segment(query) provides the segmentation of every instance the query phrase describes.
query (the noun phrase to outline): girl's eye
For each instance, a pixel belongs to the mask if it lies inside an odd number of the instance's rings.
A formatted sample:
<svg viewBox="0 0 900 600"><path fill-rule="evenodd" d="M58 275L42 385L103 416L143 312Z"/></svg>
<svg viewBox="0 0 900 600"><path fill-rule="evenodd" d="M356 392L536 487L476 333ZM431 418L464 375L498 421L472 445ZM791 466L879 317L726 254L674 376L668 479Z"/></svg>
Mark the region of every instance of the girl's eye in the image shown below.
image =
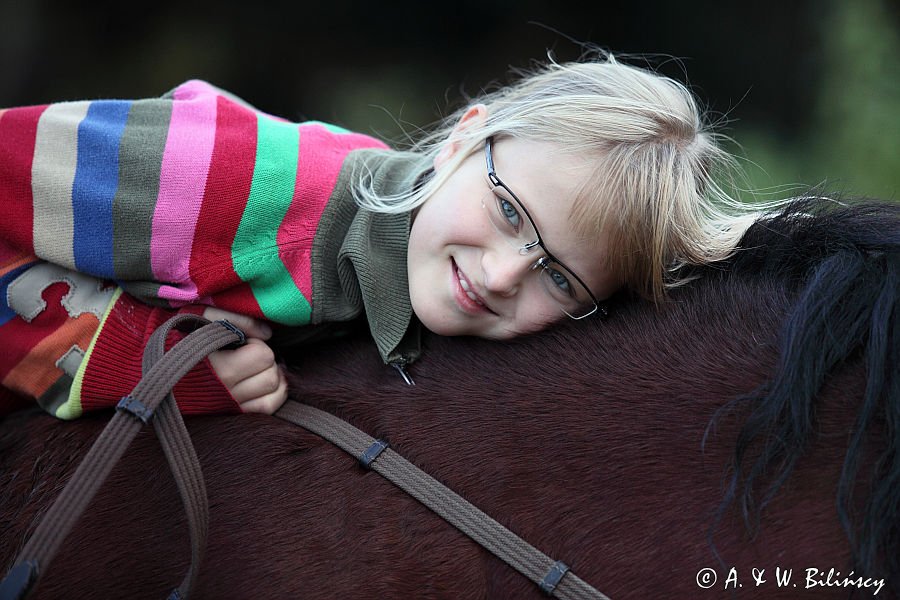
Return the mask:
<svg viewBox="0 0 900 600"><path fill-rule="evenodd" d="M574 291L570 285L568 278L561 272L552 268L547 268L546 272L550 279L554 287L568 296L572 296Z"/></svg>
<svg viewBox="0 0 900 600"><path fill-rule="evenodd" d="M518 211L512 203L504 198L497 196L498 209L501 215L514 230L518 232L520 228L521 218Z"/></svg>

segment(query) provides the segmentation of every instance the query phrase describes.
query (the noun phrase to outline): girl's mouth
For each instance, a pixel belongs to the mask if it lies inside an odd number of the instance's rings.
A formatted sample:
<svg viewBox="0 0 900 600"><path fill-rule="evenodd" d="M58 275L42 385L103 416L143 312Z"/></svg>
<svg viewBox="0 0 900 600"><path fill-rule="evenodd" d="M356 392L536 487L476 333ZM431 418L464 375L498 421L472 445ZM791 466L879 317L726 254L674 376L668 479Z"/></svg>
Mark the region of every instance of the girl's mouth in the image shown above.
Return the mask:
<svg viewBox="0 0 900 600"><path fill-rule="evenodd" d="M472 285L451 257L452 272L457 285L455 287L455 297L458 304L467 312L477 314L486 312L493 313L482 298L475 292Z"/></svg>

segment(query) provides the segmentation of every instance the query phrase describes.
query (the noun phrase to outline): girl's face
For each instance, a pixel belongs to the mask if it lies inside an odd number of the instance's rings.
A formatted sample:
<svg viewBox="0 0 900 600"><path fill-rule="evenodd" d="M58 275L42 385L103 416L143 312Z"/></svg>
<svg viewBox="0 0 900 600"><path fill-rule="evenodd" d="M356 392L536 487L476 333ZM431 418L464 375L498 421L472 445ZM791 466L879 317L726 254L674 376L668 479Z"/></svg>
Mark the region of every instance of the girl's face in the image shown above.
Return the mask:
<svg viewBox="0 0 900 600"><path fill-rule="evenodd" d="M429 330L442 335L468 335L496 339L505 339L540 330L566 316L541 282L541 268L531 269L544 253L539 247L524 255L513 249L494 227L482 202L491 192L483 152L476 152L464 160L460 166L414 216L409 242L408 271L412 307L418 318ZM576 193L586 178L586 165L552 144L506 138L493 143L493 157L496 173L515 194L530 214L547 248L588 286L598 300L605 299L619 287L615 276L603 272L601 258L607 250L604 239L575 239L569 220ZM451 143L434 163L439 171L455 151Z"/></svg>

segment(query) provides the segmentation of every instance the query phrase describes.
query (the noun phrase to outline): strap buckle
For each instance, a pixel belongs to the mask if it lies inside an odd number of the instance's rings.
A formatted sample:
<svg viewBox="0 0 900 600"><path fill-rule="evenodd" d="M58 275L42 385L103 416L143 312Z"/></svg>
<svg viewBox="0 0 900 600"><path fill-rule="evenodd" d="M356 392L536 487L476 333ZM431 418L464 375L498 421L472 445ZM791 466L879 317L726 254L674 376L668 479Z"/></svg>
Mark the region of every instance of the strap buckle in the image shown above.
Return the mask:
<svg viewBox="0 0 900 600"><path fill-rule="evenodd" d="M359 462L362 467L367 470L371 470L371 466L374 461L383 451L389 447L389 443L378 438L372 445L359 456Z"/></svg>
<svg viewBox="0 0 900 600"><path fill-rule="evenodd" d="M139 400L130 395L127 395L122 397L116 406L116 410L126 412L146 424L148 424L153 415L153 409L149 408Z"/></svg>
<svg viewBox="0 0 900 600"><path fill-rule="evenodd" d="M223 349L235 349L242 346L246 343L246 334L239 328L227 320L221 318L221 320L214 321L237 335L239 339L223 347Z"/></svg>
<svg viewBox="0 0 900 600"><path fill-rule="evenodd" d="M569 567L561 561L557 561L551 568L539 583L539 587L546 595L551 596L564 575L569 571Z"/></svg>
<svg viewBox="0 0 900 600"><path fill-rule="evenodd" d="M0 600L22 600L27 596L37 578L38 572L38 564L34 561L25 561L14 566L0 583Z"/></svg>

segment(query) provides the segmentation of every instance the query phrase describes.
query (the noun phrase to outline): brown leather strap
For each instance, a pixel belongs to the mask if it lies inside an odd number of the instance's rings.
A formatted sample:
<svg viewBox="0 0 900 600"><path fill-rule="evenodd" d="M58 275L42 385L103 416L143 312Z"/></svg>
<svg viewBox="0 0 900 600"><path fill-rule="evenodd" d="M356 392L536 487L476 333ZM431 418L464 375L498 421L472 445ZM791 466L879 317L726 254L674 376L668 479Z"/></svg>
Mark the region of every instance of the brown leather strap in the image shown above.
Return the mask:
<svg viewBox="0 0 900 600"><path fill-rule="evenodd" d="M117 412L95 442L55 502L45 514L17 558L13 568L0 586L2 600L23 598L27 595L40 573L47 569L65 538L142 426L157 412L154 424L175 477L189 517L192 545L192 564L183 582L173 593L172 597L186 597L195 579L205 542L208 520L208 505L199 463L171 392L172 388L188 371L209 354L218 349L243 342L243 334L228 322L211 323L195 315L184 314L171 318L152 335L145 350L143 365L144 375L133 391L120 402ZM197 325L207 323L187 336L163 356L164 341L173 328Z"/></svg>
<svg viewBox="0 0 900 600"><path fill-rule="evenodd" d="M170 391L156 411L153 424L176 483L188 520L191 548L191 563L182 582L170 595L170 600L188 598L198 575L205 551L208 530L209 512L205 483L199 461L184 422L173 395ZM194 315L179 315L164 323L150 338L144 352L142 369L146 374L156 364L165 358L165 341L170 331L186 323L196 322ZM243 343L243 333L226 322L222 324L237 337L234 343ZM203 346L204 338L195 337L189 343Z"/></svg>
<svg viewBox="0 0 900 600"><path fill-rule="evenodd" d="M547 595L563 599L582 600L609 600L609 598L578 577L562 561L555 561L392 450L382 440L376 440L348 423L329 413L289 399L275 415L315 433L359 459L363 466L376 471L539 586Z"/></svg>

